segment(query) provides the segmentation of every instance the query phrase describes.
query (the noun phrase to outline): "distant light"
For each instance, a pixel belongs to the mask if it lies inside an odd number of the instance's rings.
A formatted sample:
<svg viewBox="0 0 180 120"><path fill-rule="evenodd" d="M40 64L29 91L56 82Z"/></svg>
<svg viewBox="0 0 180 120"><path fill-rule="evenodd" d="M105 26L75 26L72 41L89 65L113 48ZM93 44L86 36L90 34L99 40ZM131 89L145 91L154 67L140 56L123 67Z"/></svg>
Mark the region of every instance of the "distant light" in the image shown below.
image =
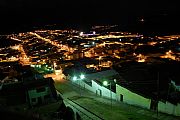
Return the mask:
<svg viewBox="0 0 180 120"><path fill-rule="evenodd" d="M94 30L93 32L94 36L96 33Z"/></svg>
<svg viewBox="0 0 180 120"><path fill-rule="evenodd" d="M73 81L76 81L77 79L77 77L75 75L73 78Z"/></svg>
<svg viewBox="0 0 180 120"><path fill-rule="evenodd" d="M92 44L94 45L95 43L93 40Z"/></svg>
<svg viewBox="0 0 180 120"><path fill-rule="evenodd" d="M143 18L139 21L144 22L144 19Z"/></svg>
<svg viewBox="0 0 180 120"><path fill-rule="evenodd" d="M81 33L78 35L82 36L83 34L83 32L79 32Z"/></svg>
<svg viewBox="0 0 180 120"><path fill-rule="evenodd" d="M81 74L80 77L80 79L84 79L85 77L85 75Z"/></svg>

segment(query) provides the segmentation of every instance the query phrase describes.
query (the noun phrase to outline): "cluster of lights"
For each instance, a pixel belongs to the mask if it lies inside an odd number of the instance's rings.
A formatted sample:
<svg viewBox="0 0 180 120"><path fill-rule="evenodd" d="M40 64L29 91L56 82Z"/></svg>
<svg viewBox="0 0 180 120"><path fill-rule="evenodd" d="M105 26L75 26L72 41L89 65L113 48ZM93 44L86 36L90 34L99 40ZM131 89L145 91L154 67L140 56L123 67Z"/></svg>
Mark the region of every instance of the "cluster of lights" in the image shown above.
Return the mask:
<svg viewBox="0 0 180 120"><path fill-rule="evenodd" d="M76 76L73 77L73 81L80 80L82 80L86 77L84 76L86 75L82 74L79 76L80 78L79 80L78 77Z"/></svg>

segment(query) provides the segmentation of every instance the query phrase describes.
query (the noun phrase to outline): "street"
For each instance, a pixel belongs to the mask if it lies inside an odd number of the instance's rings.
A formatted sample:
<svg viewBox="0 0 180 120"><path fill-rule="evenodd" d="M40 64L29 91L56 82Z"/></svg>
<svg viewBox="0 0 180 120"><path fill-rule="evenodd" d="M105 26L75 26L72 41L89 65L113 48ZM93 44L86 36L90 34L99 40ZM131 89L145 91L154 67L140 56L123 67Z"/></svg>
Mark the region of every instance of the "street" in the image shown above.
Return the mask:
<svg viewBox="0 0 180 120"><path fill-rule="evenodd" d="M166 114L159 113L157 118L156 112L155 112L145 109L138 107L133 106L122 103L123 102L112 101L112 111L111 108L111 100L109 99L103 98L93 93L82 88L79 91L79 86L70 82L71 81L67 81L57 82L56 80L55 86L57 90L61 93L64 99L69 101L72 103L78 105L74 107L81 106L83 106L82 107L78 109L85 110L82 108L86 108L85 115L87 110L91 112L86 113L92 113L100 117L99 118L107 120L118 120L116 119L127 120L151 120L157 119L160 120L179 120L179 118L177 117L170 116Z"/></svg>

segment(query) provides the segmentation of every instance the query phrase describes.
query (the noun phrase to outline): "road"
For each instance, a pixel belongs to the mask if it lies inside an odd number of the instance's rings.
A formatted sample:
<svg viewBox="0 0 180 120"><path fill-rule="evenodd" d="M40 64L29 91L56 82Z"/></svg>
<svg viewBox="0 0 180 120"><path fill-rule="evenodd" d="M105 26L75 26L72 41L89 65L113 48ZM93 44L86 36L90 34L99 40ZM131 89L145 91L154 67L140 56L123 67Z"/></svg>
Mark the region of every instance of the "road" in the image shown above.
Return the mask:
<svg viewBox="0 0 180 120"><path fill-rule="evenodd" d="M75 52L74 51L74 49L66 45L60 44L56 42L49 39L45 38L41 36L36 33L30 32L30 34L35 36L40 39L50 43L51 44L57 47L61 50L65 50L71 53Z"/></svg>
<svg viewBox="0 0 180 120"><path fill-rule="evenodd" d="M71 101L75 108L83 112L88 116L93 116L88 114L89 113L93 114L93 115L97 116L102 119L109 120L134 120L156 120L154 119L163 120L179 120L180 118L180 117L175 117L165 114L159 113L157 117L157 113L149 110L134 106L129 105L121 102L115 101L112 102L112 110L111 107L111 100L109 99L103 98L91 92L84 89L81 89L76 85L68 81L64 81L62 82L56 82L55 85L56 89L62 93L63 98L65 98L65 100ZM92 118L90 119L97 120L97 118L96 118ZM84 119L85 120L88 118Z"/></svg>
<svg viewBox="0 0 180 120"><path fill-rule="evenodd" d="M70 96L72 95L68 94L64 94L59 92L57 93L61 94L62 97L64 101L65 105L71 107L76 114L76 112L80 115L81 119L82 120L102 120L104 119L94 113L88 110L82 106L70 99ZM76 96L78 94L76 93L72 93ZM56 90L60 91L62 90L58 89ZM77 117L77 114L76 115Z"/></svg>
<svg viewBox="0 0 180 120"><path fill-rule="evenodd" d="M22 45L19 45L19 49L18 49L20 52L21 53L20 62L22 65L30 65L30 63L29 59L24 50Z"/></svg>

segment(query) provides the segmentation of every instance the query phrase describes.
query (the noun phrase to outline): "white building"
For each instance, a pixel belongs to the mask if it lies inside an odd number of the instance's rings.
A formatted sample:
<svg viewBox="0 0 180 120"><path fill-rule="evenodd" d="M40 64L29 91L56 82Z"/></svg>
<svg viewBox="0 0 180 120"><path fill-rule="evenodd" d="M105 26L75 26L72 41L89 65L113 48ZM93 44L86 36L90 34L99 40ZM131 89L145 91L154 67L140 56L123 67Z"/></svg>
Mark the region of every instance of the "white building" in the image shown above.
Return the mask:
<svg viewBox="0 0 180 120"><path fill-rule="evenodd" d="M167 101L165 102L160 101L156 102L155 106L154 107L156 108L152 108L152 106L154 100L145 97L126 88L115 83L114 83L116 88L114 92L112 91L107 87L103 86L102 83L105 79L110 82L112 82L113 76L114 78L118 75L120 75L114 70L106 70L108 71L104 71L96 73L86 75L86 76L85 80L76 81L72 81L85 89L89 89L88 90L93 92L97 94L96 95L108 98L122 102L132 105L138 106L146 109L155 109L159 111L160 112L169 114L177 116L180 116L180 103L177 103L177 105L175 105ZM108 79L109 77L109 81Z"/></svg>

